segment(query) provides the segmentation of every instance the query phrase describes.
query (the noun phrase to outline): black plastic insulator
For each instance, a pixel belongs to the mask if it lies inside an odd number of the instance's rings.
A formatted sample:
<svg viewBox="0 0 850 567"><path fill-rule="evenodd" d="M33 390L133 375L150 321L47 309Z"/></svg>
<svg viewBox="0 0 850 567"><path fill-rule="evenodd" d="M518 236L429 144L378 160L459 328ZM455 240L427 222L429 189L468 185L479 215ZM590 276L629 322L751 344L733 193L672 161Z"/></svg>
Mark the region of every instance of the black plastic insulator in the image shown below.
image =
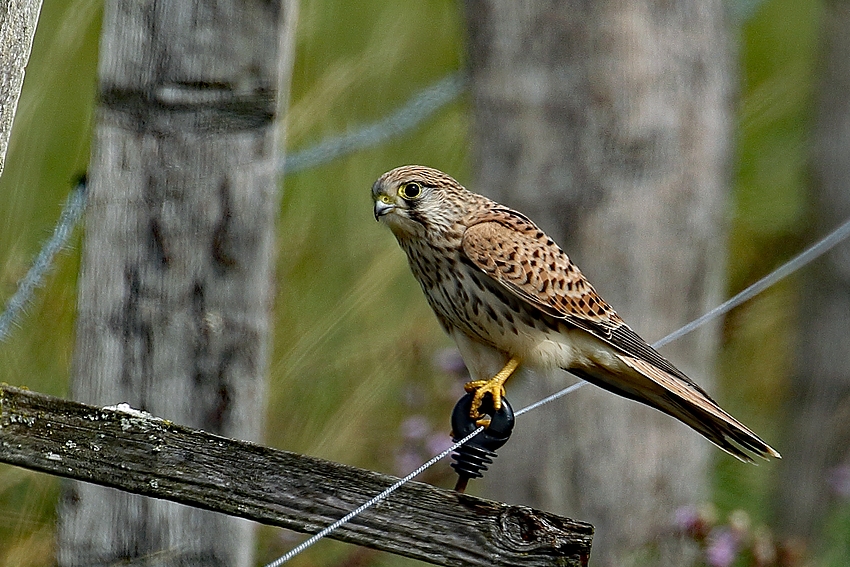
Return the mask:
<svg viewBox="0 0 850 567"><path fill-rule="evenodd" d="M512 408L503 396L500 410L495 411L490 397L486 396L478 412L490 416L490 422L487 427L458 449L452 456L454 461L451 465L460 477L455 488L462 493L469 479L481 478L496 456L495 451L507 442L512 432L515 420ZM459 400L452 413L452 438L456 442L470 434L479 427L477 420L470 417L470 410L473 397L473 393L468 393Z"/></svg>

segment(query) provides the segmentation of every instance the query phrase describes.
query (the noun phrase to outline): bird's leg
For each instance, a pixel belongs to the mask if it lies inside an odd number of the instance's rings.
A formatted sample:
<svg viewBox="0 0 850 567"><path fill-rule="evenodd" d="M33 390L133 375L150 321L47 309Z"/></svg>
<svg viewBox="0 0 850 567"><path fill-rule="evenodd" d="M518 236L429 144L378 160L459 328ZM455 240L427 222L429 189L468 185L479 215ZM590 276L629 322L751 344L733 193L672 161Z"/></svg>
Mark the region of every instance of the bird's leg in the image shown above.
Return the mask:
<svg viewBox="0 0 850 567"><path fill-rule="evenodd" d="M464 387L466 391L474 394L470 410L470 417L476 419L478 424L486 426L489 422L488 416L482 414L478 411L482 403L485 394L490 393L493 401L493 406L496 411L501 410L502 401L502 397L505 393L504 384L517 368L521 360L517 357L511 357L502 369L494 376L488 380L478 380L467 382Z"/></svg>

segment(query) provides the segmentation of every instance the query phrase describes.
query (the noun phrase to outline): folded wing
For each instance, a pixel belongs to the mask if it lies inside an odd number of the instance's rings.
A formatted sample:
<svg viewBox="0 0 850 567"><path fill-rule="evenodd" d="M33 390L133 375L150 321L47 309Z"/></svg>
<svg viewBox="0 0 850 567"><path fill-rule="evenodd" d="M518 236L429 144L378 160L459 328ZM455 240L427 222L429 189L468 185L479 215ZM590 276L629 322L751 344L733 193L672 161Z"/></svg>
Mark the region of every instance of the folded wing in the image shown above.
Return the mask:
<svg viewBox="0 0 850 567"><path fill-rule="evenodd" d="M497 208L466 229L462 242L462 251L468 261L501 285L504 289L541 313L564 321L568 325L583 330L612 348L621 364L612 369L603 364L581 368L566 368L600 387L651 406L676 418L688 425L725 451L744 461L753 461L741 448L763 456L780 457L778 453L745 426L719 407L706 392L636 334L599 295L565 253L531 221L521 214L506 208Z"/></svg>

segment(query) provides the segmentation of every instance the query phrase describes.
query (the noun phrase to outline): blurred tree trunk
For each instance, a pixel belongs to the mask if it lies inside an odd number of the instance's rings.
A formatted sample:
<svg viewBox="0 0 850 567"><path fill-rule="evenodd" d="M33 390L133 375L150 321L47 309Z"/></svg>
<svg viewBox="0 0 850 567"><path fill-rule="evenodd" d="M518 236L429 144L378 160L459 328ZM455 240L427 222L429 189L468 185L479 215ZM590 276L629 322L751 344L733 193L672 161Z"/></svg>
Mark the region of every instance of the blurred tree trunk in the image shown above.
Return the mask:
<svg viewBox="0 0 850 567"><path fill-rule="evenodd" d="M5 0L0 6L0 175L4 169L7 150L15 114L23 85L26 67L29 60L42 2L38 0Z"/></svg>
<svg viewBox="0 0 850 567"><path fill-rule="evenodd" d="M279 110L285 107L290 69L295 0L251 1L112 0L106 3L100 49L100 97L90 169L86 232L80 276L72 389L74 399L93 404L127 403L164 418L231 437L255 441L261 438L273 288L274 220L278 202ZM58 564L65 566L119 565L136 561L159 565L249 566L253 564L253 525L247 521L81 483L68 482L59 507Z"/></svg>
<svg viewBox="0 0 850 567"><path fill-rule="evenodd" d="M467 0L474 112L475 180L473 187L528 214L561 243L601 293L637 331L651 342L693 319L720 301L724 280L725 214L730 146L732 66L722 1L700 2L538 2L506 0ZM544 508L592 522L598 528L593 551L596 565L630 565L629 552L669 530L676 507L700 502L708 496L707 473L712 446L693 431L666 416L593 387L586 387L568 398L518 419L518 430L488 475L488 496ZM711 391L718 334L714 328L697 332L663 349L677 366ZM518 408L566 385L565 374L509 384L508 395ZM689 549L676 543L658 548L658 564L687 565Z"/></svg>
<svg viewBox="0 0 850 567"><path fill-rule="evenodd" d="M850 325L850 247L845 243L806 269L802 274L797 362L788 399L788 429L781 471L780 494L776 511L781 528L788 536L817 539L825 517L838 496L830 487L830 477L839 465L850 467ZM850 1L835 0L827 3L823 19L824 53L822 59L818 109L814 137L812 212L811 239L819 238L850 217L850 62Z"/></svg>

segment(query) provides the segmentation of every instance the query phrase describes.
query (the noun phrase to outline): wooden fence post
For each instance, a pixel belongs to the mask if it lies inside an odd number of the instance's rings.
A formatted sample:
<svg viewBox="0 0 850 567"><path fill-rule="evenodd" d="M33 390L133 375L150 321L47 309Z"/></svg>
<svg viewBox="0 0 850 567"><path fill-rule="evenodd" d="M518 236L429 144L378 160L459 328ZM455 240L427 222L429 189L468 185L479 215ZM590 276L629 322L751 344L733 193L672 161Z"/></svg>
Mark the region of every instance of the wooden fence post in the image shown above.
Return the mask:
<svg viewBox="0 0 850 567"><path fill-rule="evenodd" d="M105 2L100 51L97 120L89 170L88 197L80 274L71 398L101 406L123 401L181 423L236 438L255 440L262 436L272 306L281 122L290 71L295 0L250 1L112 0ZM155 553L159 566L218 565L248 567L254 564L253 526L248 522L83 484L66 482L58 511L57 563L64 567L116 564Z"/></svg>
<svg viewBox="0 0 850 567"><path fill-rule="evenodd" d="M0 174L4 171L5 160L13 123L24 80L26 67L29 59L42 2L38 0L5 0L5 5L0 11Z"/></svg>

